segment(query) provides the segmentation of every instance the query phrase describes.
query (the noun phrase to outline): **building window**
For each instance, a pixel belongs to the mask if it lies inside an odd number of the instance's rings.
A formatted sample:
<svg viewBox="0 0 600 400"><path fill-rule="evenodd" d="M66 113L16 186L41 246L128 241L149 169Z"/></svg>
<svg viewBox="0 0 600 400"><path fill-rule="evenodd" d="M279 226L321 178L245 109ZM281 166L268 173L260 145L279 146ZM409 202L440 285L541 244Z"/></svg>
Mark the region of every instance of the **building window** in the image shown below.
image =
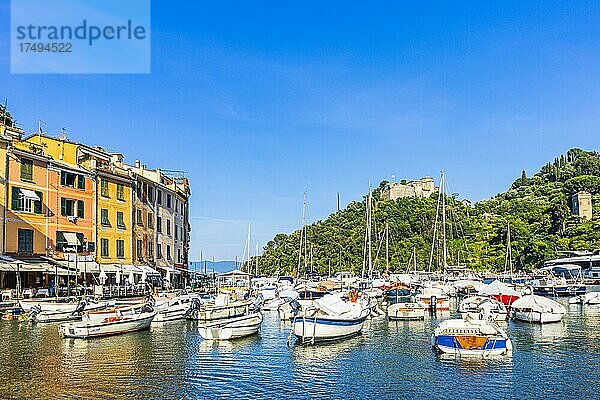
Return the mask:
<svg viewBox="0 0 600 400"><path fill-rule="evenodd" d="M64 186L81 189L85 189L85 179L84 175L71 173L65 171L61 171L61 185Z"/></svg>
<svg viewBox="0 0 600 400"><path fill-rule="evenodd" d="M122 240L116 240L116 254L117 258L124 258L125 256L124 241Z"/></svg>
<svg viewBox="0 0 600 400"><path fill-rule="evenodd" d="M178 263L181 263L182 262L181 255L181 249L178 249Z"/></svg>
<svg viewBox="0 0 600 400"><path fill-rule="evenodd" d="M142 240L137 240L137 244L136 249L138 261L143 259L143 244Z"/></svg>
<svg viewBox="0 0 600 400"><path fill-rule="evenodd" d="M175 238L175 240L178 240L178 227L176 223L174 226Z"/></svg>
<svg viewBox="0 0 600 400"><path fill-rule="evenodd" d="M116 187L116 195L117 199L123 201L125 200L124 191L124 185L122 184L117 184Z"/></svg>
<svg viewBox="0 0 600 400"><path fill-rule="evenodd" d="M152 259L153 261L153 243L151 242L149 242L147 246L148 259L151 261Z"/></svg>
<svg viewBox="0 0 600 400"><path fill-rule="evenodd" d="M160 233L162 233L162 218L159 216L157 216L157 231Z"/></svg>
<svg viewBox="0 0 600 400"><path fill-rule="evenodd" d="M172 260L171 253L171 246L169 245L166 246L167 250L167 260L171 261Z"/></svg>
<svg viewBox="0 0 600 400"><path fill-rule="evenodd" d="M40 214L42 213L42 202L43 196L42 192L38 191L34 191L12 186L11 209L15 211Z"/></svg>
<svg viewBox="0 0 600 400"><path fill-rule="evenodd" d="M110 226L109 213L108 209L101 209L101 225L104 226Z"/></svg>
<svg viewBox="0 0 600 400"><path fill-rule="evenodd" d="M104 238L102 238L100 239L101 257L105 258L108 258L109 256L109 240Z"/></svg>
<svg viewBox="0 0 600 400"><path fill-rule="evenodd" d="M61 198L61 216L84 218L84 204L83 200L78 200L63 198Z"/></svg>
<svg viewBox="0 0 600 400"><path fill-rule="evenodd" d="M154 201L154 192L153 187L149 186L148 187L148 201L151 203L155 202Z"/></svg>
<svg viewBox="0 0 600 400"><path fill-rule="evenodd" d="M137 210L136 211L136 215L137 225L142 226L143 226L143 216L142 211L143 210L139 209Z"/></svg>
<svg viewBox="0 0 600 400"><path fill-rule="evenodd" d="M120 211L117 211L116 215L117 217L117 227L122 229L126 228L126 226L124 220L124 213Z"/></svg>
<svg viewBox="0 0 600 400"><path fill-rule="evenodd" d="M154 217L153 213L148 213L147 216L147 226L149 229L153 229L154 227L153 228L154 221Z"/></svg>
<svg viewBox="0 0 600 400"><path fill-rule="evenodd" d="M101 196L105 197L109 197L109 184L107 180L103 179L101 179Z"/></svg>
<svg viewBox="0 0 600 400"><path fill-rule="evenodd" d="M158 259L162 259L162 248L161 244L157 244L157 257Z"/></svg>
<svg viewBox="0 0 600 400"><path fill-rule="evenodd" d="M18 229L18 253L27 254L33 254L33 230L29 229Z"/></svg>
<svg viewBox="0 0 600 400"><path fill-rule="evenodd" d="M20 176L21 180L32 181L33 179L33 161L27 159L21 158L20 165Z"/></svg>
<svg viewBox="0 0 600 400"><path fill-rule="evenodd" d="M157 189L157 204L162 205L162 191Z"/></svg>
<svg viewBox="0 0 600 400"><path fill-rule="evenodd" d="M166 222L166 231L167 235L171 235L171 223L170 219L167 219Z"/></svg>
<svg viewBox="0 0 600 400"><path fill-rule="evenodd" d="M83 252L83 247L84 237L83 233L77 233L57 231L56 234L56 250L64 252L65 251L74 251L76 247L76 252Z"/></svg>
<svg viewBox="0 0 600 400"><path fill-rule="evenodd" d="M172 197L170 193L167 193L166 196L166 204L167 208L171 208Z"/></svg>

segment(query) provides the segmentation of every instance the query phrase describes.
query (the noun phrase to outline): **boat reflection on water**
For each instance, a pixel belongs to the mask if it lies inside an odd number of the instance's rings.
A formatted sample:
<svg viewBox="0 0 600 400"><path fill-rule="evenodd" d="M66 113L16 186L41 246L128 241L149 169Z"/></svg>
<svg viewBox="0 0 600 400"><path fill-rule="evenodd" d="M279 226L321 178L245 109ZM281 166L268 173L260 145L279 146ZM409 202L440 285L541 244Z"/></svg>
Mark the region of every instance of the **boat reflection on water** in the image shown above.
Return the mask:
<svg viewBox="0 0 600 400"><path fill-rule="evenodd" d="M329 342L318 342L309 346L302 344L301 340L296 340L296 342L290 346L290 350L294 363L301 365L315 365L315 363L335 361L337 359L347 359L352 351L359 348L365 339L362 333L352 337Z"/></svg>
<svg viewBox="0 0 600 400"><path fill-rule="evenodd" d="M557 343L568 337L568 332L566 323L561 322L560 323L535 325L533 324L528 327L531 336L531 340L538 346L548 345Z"/></svg>
<svg viewBox="0 0 600 400"><path fill-rule="evenodd" d="M260 335L254 335L237 339L233 341L228 341L202 340L198 333L199 341L199 353L212 353L216 352L225 353L232 353L254 347L260 343L261 339Z"/></svg>

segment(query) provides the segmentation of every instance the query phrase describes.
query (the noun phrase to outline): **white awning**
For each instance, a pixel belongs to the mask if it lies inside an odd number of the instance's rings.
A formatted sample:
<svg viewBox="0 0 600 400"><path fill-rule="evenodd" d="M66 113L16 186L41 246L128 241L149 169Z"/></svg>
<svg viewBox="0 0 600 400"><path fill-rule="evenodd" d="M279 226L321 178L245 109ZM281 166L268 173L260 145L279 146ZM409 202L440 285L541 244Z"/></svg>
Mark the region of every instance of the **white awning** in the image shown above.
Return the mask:
<svg viewBox="0 0 600 400"><path fill-rule="evenodd" d="M148 276L154 275L155 276L160 276L161 274L160 272L156 270L149 266L145 265L137 265L136 267L142 270L142 272L146 274Z"/></svg>
<svg viewBox="0 0 600 400"><path fill-rule="evenodd" d="M80 243L76 233L68 232L63 232L63 235L69 246L78 246L82 244Z"/></svg>
<svg viewBox="0 0 600 400"><path fill-rule="evenodd" d="M39 197L34 191L27 189L20 188L19 190L24 199L32 200L36 201L40 201L40 199Z"/></svg>

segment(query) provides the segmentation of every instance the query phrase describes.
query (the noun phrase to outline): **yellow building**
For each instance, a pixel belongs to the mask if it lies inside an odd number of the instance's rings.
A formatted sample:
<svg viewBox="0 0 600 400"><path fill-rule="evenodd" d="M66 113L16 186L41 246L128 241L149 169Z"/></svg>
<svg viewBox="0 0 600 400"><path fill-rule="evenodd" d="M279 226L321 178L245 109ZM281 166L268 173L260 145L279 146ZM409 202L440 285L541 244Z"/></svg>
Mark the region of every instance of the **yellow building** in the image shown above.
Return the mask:
<svg viewBox="0 0 600 400"><path fill-rule="evenodd" d="M111 169L97 168L97 187L96 198L98 221L96 225L97 249L97 262L101 264L132 264L132 221L131 180L126 171L120 171L114 168Z"/></svg>

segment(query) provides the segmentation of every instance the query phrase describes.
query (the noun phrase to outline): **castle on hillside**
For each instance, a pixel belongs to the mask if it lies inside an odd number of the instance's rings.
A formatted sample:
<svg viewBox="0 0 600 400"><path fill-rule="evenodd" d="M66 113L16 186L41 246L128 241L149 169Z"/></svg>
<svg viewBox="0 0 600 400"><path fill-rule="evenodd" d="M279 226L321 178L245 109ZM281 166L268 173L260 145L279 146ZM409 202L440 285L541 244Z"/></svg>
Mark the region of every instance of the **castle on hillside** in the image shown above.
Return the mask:
<svg viewBox="0 0 600 400"><path fill-rule="evenodd" d="M588 220L592 220L592 196L589 192L581 191L572 196L572 214L578 216L583 219Z"/></svg>
<svg viewBox="0 0 600 400"><path fill-rule="evenodd" d="M430 177L423 177L423 178L403 183L388 183L382 190L381 195L383 200L395 200L399 198L425 198L429 197L438 189L434 183L434 179Z"/></svg>

